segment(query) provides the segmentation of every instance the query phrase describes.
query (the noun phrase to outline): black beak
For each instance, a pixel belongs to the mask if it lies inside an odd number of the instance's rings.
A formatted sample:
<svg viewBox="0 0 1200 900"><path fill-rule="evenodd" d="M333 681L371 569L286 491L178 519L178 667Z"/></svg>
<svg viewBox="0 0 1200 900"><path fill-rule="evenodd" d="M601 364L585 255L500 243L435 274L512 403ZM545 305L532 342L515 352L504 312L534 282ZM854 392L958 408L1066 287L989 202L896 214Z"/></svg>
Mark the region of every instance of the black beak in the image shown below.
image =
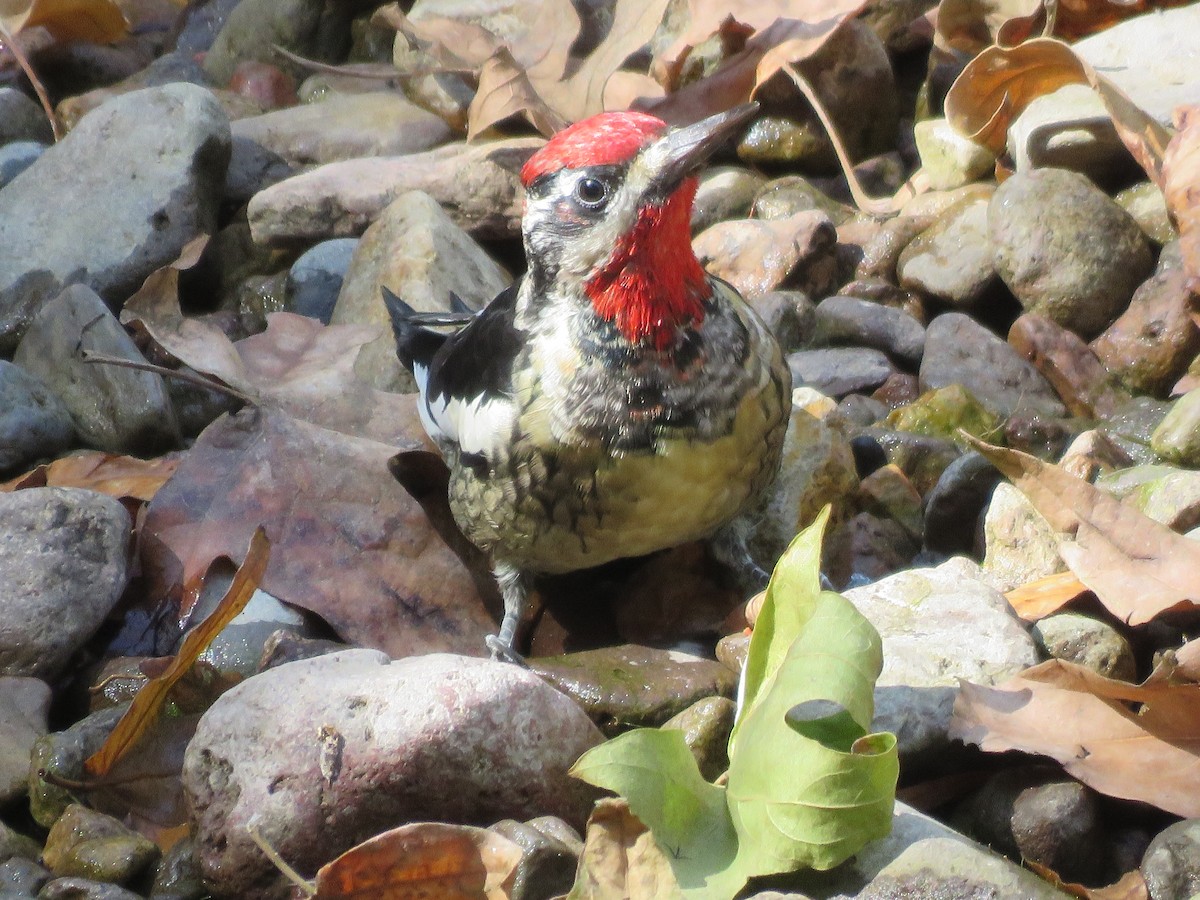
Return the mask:
<svg viewBox="0 0 1200 900"><path fill-rule="evenodd" d="M750 102L684 127L673 130L657 140L643 151L642 158L650 170L652 183L664 195L671 194L681 181L702 166L707 159L733 135L742 129L757 113L760 104Z"/></svg>

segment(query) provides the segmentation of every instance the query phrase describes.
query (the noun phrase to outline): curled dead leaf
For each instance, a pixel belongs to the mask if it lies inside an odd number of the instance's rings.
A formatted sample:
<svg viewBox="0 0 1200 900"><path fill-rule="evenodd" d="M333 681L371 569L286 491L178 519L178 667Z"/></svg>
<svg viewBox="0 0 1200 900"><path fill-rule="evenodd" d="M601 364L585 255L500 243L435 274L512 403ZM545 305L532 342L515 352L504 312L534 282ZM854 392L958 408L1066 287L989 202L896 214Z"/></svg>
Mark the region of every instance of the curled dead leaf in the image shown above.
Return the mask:
<svg viewBox="0 0 1200 900"><path fill-rule="evenodd" d="M1162 185L1170 213L1178 226L1185 270L1188 274L1188 287L1194 295L1200 296L1200 105L1178 107L1175 111L1173 121L1178 133L1171 140L1162 158Z"/></svg>
<svg viewBox="0 0 1200 900"><path fill-rule="evenodd" d="M12 36L27 28L40 27L46 29L57 41L82 41L96 43L111 43L125 36L129 25L120 7L114 0L0 0L0 23Z"/></svg>

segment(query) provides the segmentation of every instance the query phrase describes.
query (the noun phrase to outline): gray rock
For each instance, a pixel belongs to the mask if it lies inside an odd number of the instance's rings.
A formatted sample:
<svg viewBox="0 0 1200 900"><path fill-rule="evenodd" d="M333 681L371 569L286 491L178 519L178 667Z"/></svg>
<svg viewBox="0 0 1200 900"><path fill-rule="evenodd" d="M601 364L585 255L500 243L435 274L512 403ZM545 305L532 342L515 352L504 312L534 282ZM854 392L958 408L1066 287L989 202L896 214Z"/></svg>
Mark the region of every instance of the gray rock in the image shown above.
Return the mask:
<svg viewBox="0 0 1200 900"><path fill-rule="evenodd" d="M746 217L749 213L755 197L765 182L763 176L740 167L728 166L709 167L700 175L699 185L693 206L691 225L694 234L720 221Z"/></svg>
<svg viewBox="0 0 1200 900"><path fill-rule="evenodd" d="M593 790L567 776L567 768L602 736L577 706L534 675L511 665L443 654L392 661L377 651L353 650L279 666L249 679L221 696L202 718L184 759L183 782L193 814L202 870L215 895L257 900L289 896L289 885L252 842L245 827L253 821L278 852L303 871L311 871L354 844L389 827L412 821L489 822L505 817L524 819L536 814L553 814L581 824L592 804Z"/></svg>
<svg viewBox="0 0 1200 900"><path fill-rule="evenodd" d="M332 22L326 19L324 3L319 0L243 0L228 12L227 18L205 55L203 68L218 86L227 86L237 65L244 60L255 60L284 66L300 79L309 73L303 67L284 60L273 49L274 44L307 59L324 59L327 54L321 53L332 43L348 43L348 21L340 21L341 28L336 31L328 26L343 18L339 15Z"/></svg>
<svg viewBox="0 0 1200 900"><path fill-rule="evenodd" d="M883 641L884 666L876 687L876 715L872 728L896 733L902 759L926 761L949 746L948 729L959 678L978 684L993 684L1039 662L1035 645L1003 596L985 583L978 565L966 559L957 557L935 568L917 569L892 575L873 584L845 591L845 595L877 629Z"/></svg>
<svg viewBox="0 0 1200 900"><path fill-rule="evenodd" d="M190 56L207 52L211 47L221 29L234 9L242 0L211 0L207 3L186 7L177 21L167 47L168 52L174 52Z"/></svg>
<svg viewBox="0 0 1200 900"><path fill-rule="evenodd" d="M923 495L931 491L947 467L961 455L961 450L950 440L940 437L875 426L863 429L860 433L877 441L884 450L888 462L897 466L910 481L919 494Z"/></svg>
<svg viewBox="0 0 1200 900"><path fill-rule="evenodd" d="M62 877L48 882L37 895L38 900L141 900L141 895L120 886L80 877Z"/></svg>
<svg viewBox="0 0 1200 900"><path fill-rule="evenodd" d="M195 842L190 836L176 842L164 855L158 866L149 896L153 900L203 900L210 895L204 883L197 858Z"/></svg>
<svg viewBox="0 0 1200 900"><path fill-rule="evenodd" d="M805 293L799 291L771 291L745 299L763 320L779 342L781 347L787 352L808 343L815 329L815 306Z"/></svg>
<svg viewBox="0 0 1200 900"><path fill-rule="evenodd" d="M1162 467L1165 471L1158 477L1152 478L1140 484L1127 495L1127 501L1146 516L1178 532L1185 533L1200 526L1200 473L1192 470L1173 470L1169 467Z"/></svg>
<svg viewBox="0 0 1200 900"><path fill-rule="evenodd" d="M33 746L48 730L48 714L51 697L50 687L44 682L35 678L0 676L0 804L7 805L25 796L28 789L28 774L30 754Z"/></svg>
<svg viewBox="0 0 1200 900"><path fill-rule="evenodd" d="M316 633L302 612L285 604L266 592L256 589L244 608L213 640L199 657L223 674L236 674L247 678L257 672L267 641L277 632L285 628L301 639L314 637ZM215 579L210 576L196 614L198 621L209 612L209 607L223 595L230 582L223 578Z"/></svg>
<svg viewBox="0 0 1200 900"><path fill-rule="evenodd" d="M817 342L844 343L872 348L883 351L899 361L915 368L920 364L925 342L925 329L915 318L905 311L853 297L835 296L824 299L816 308L816 333L813 340Z"/></svg>
<svg viewBox="0 0 1200 900"><path fill-rule="evenodd" d="M992 290L996 284L997 274L987 230L989 202L984 198L966 199L942 213L934 224L911 241L900 254L897 266L899 285L910 290L918 291L957 307L977 306Z"/></svg>
<svg viewBox="0 0 1200 900"><path fill-rule="evenodd" d="M60 400L41 379L15 364L0 360L0 473L17 469L40 457L53 457L73 443L75 436L75 428L69 412Z"/></svg>
<svg viewBox="0 0 1200 900"><path fill-rule="evenodd" d="M1008 127L1008 150L1018 173L1043 168L1056 168L1076 171L1101 184L1134 171L1134 162L1118 134L1099 94L1087 84L1069 84L1033 99Z"/></svg>
<svg viewBox="0 0 1200 900"><path fill-rule="evenodd" d="M73 653L95 632L121 596L127 577L127 548L131 524L127 511L117 500L92 491L62 488L34 488L0 495L0 519L5 525L0 541L0 607L5 611L0 627L0 674L53 677L61 671Z"/></svg>
<svg viewBox="0 0 1200 900"><path fill-rule="evenodd" d="M751 214L753 218L770 220L787 218L800 212L817 211L825 213L835 225L840 226L854 217L855 210L831 197L802 176L792 175L774 179L762 185L753 200Z"/></svg>
<svg viewBox="0 0 1200 900"><path fill-rule="evenodd" d="M534 900L568 894L574 881L580 849L528 823L508 819L496 823L488 829L517 844L523 851L511 892L507 895L510 900Z"/></svg>
<svg viewBox="0 0 1200 900"><path fill-rule="evenodd" d="M836 588L853 587L868 584L909 566L920 547L901 523L867 512L860 512L837 528L830 536L824 555L827 561L825 573Z"/></svg>
<svg viewBox="0 0 1200 900"><path fill-rule="evenodd" d="M76 722L64 731L49 734L37 741L30 756L29 769L30 811L35 821L46 829L50 828L70 805L77 801L66 789L42 779L38 773L43 770L65 779L80 780L84 777L83 765L86 759L100 749L128 707L127 704L97 711Z"/></svg>
<svg viewBox="0 0 1200 900"><path fill-rule="evenodd" d="M1061 169L1041 169L1009 177L997 190L988 209L987 220L997 271L1027 312L1037 312L1088 340L1096 336L1127 307L1136 287L1152 272L1153 262L1150 246L1137 223L1084 176Z"/></svg>
<svg viewBox="0 0 1200 900"><path fill-rule="evenodd" d="M36 162L47 148L47 145L36 141L18 141L0 145L0 189L5 186Z"/></svg>
<svg viewBox="0 0 1200 900"><path fill-rule="evenodd" d="M983 567L987 580L999 591L1006 592L1018 586L1066 570L1066 565L1059 553L1057 534L1020 491L1007 482L1000 482L994 489L984 523L985 545L986 549Z"/></svg>
<svg viewBox="0 0 1200 900"><path fill-rule="evenodd" d="M948 313L933 319L926 331L925 351L919 372L922 389L927 390L960 383L991 411L1005 417L1015 415L1056 418L1066 415L1066 410L1049 384L1031 363L1024 359L1007 343L963 313Z"/></svg>
<svg viewBox="0 0 1200 900"><path fill-rule="evenodd" d="M1151 445L1155 453L1163 459L1190 468L1200 468L1200 388L1195 388L1174 402L1169 411L1154 431L1151 440Z"/></svg>
<svg viewBox="0 0 1200 900"><path fill-rule="evenodd" d="M88 286L76 283L42 306L33 319L13 358L15 362L46 382L69 411L80 439L91 446L115 452L151 454L177 445L181 438L167 389L160 375L126 367L87 363L84 352L143 363L145 358L100 297Z"/></svg>
<svg viewBox="0 0 1200 900"><path fill-rule="evenodd" d="M50 878L52 873L34 861L40 854L40 847L33 857L12 857L0 865L0 898L33 897Z"/></svg>
<svg viewBox="0 0 1200 900"><path fill-rule="evenodd" d="M74 804L68 807L50 830L42 859L56 876L88 878L96 881L117 884L130 883L160 857L159 848L151 841L113 817L79 804Z"/></svg>
<svg viewBox="0 0 1200 900"><path fill-rule="evenodd" d="M0 859L10 859L17 858L27 860L39 860L42 846L39 842L13 829L4 822L0 820Z"/></svg>
<svg viewBox="0 0 1200 900"><path fill-rule="evenodd" d="M1112 626L1105 622L1088 616L1068 612L1047 616L1033 625L1031 633L1038 645L1048 657L1064 660L1083 666L1105 677L1130 682L1135 682L1137 673L1135 656L1127 639Z"/></svg>
<svg viewBox="0 0 1200 900"><path fill-rule="evenodd" d="M791 371L794 385L810 387L832 397L840 397L853 392L870 391L884 383L888 377L897 371L886 355L878 350L861 347L845 347L795 351L787 355L787 362Z"/></svg>
<svg viewBox="0 0 1200 900"><path fill-rule="evenodd" d="M314 318L328 324L354 253L359 241L350 237L320 242L299 257L289 270L287 288L291 311Z"/></svg>
<svg viewBox="0 0 1200 900"><path fill-rule="evenodd" d="M54 140L53 132L45 114L38 102L19 90L9 87L0 88L0 145L24 141L36 141L47 145Z"/></svg>
<svg viewBox="0 0 1200 900"><path fill-rule="evenodd" d="M80 124L0 193L0 351L10 350L38 308L68 284L84 282L112 302L121 303L157 268L175 259L188 240L213 229L229 154L228 119L211 93L192 85L174 84L118 96L84 118Z"/></svg>
<svg viewBox="0 0 1200 900"><path fill-rule="evenodd" d="M1200 889L1200 819L1186 819L1168 827L1153 838L1142 860L1141 872L1146 882L1152 900L1176 900L1193 897Z"/></svg>
<svg viewBox="0 0 1200 900"><path fill-rule="evenodd" d="M973 553L977 550L976 534L981 514L988 505L995 487L1002 477L997 469L979 453L970 450L949 465L925 499L924 528L923 538L925 549L946 554Z"/></svg>

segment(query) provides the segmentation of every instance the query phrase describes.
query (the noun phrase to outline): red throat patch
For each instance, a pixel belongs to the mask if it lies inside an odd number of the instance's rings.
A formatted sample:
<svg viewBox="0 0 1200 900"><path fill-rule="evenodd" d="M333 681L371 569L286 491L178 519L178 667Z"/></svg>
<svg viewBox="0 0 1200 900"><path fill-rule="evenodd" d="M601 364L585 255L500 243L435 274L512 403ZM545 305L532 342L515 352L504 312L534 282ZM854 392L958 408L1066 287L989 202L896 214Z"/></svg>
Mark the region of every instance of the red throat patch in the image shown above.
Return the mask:
<svg viewBox="0 0 1200 900"><path fill-rule="evenodd" d="M633 228L622 238L605 264L584 284L585 291L601 318L614 322L622 334L633 344L649 340L658 351L668 350L675 341L677 328L689 324L699 324L704 318L704 301L711 294L705 273L692 251L690 229L691 208L699 182L689 177L662 205L643 207Z"/></svg>

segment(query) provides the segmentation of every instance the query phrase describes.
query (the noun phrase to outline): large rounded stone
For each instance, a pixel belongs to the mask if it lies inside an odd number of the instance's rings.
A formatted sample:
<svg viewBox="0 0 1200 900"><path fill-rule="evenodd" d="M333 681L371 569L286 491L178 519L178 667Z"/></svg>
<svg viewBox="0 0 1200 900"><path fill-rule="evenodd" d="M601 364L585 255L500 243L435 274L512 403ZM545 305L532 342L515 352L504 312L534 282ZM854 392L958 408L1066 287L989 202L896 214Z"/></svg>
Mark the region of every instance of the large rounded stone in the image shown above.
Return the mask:
<svg viewBox="0 0 1200 900"><path fill-rule="evenodd" d="M310 871L366 838L406 822L430 820L487 825L499 819L553 814L581 826L591 806L593 790L566 775L568 767L602 737L581 709L534 674L514 666L442 653L393 661L379 651L351 650L279 666L249 679L223 695L202 718L185 757L183 780L193 814L203 874L217 896L258 900L288 897L288 884L252 842L246 827L252 825L283 857L303 871Z"/></svg>
<svg viewBox="0 0 1200 900"><path fill-rule="evenodd" d="M1200 889L1200 819L1187 819L1171 825L1156 836L1151 842L1143 858L1141 871L1153 900L1173 900L1193 897Z"/></svg>

